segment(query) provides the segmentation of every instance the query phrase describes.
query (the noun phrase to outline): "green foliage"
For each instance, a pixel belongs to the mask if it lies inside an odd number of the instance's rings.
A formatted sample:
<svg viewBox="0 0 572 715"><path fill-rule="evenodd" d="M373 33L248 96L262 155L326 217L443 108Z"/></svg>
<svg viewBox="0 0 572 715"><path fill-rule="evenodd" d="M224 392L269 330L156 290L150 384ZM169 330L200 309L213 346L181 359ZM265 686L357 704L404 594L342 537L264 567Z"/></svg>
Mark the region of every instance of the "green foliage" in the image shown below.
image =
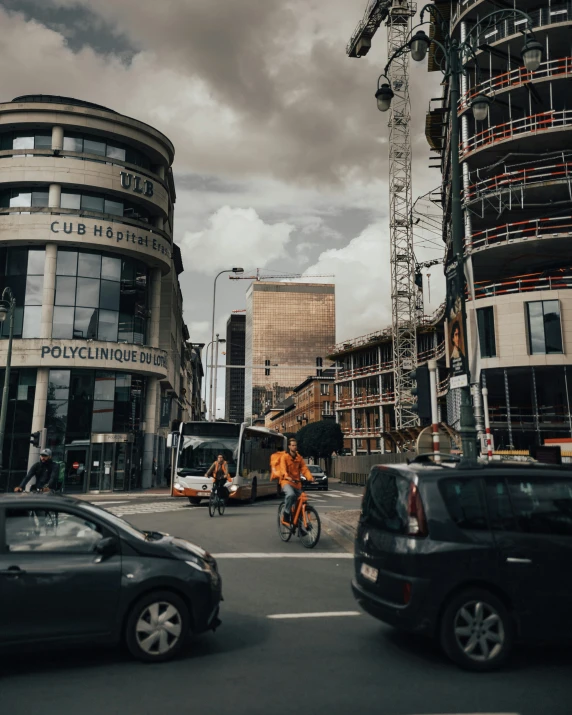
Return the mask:
<svg viewBox="0 0 572 715"><path fill-rule="evenodd" d="M305 458L310 457L317 459L326 459L330 458L333 452L338 452L343 449L343 434L339 424L331 420L321 420L323 421L308 424L299 430L296 436L298 443L298 449Z"/></svg>

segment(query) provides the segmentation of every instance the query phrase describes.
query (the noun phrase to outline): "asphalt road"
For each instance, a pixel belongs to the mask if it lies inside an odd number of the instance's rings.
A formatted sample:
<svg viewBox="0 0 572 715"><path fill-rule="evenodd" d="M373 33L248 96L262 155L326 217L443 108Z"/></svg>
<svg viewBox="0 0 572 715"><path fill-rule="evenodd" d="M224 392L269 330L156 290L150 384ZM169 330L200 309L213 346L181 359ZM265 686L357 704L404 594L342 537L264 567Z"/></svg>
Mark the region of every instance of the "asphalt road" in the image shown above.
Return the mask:
<svg viewBox="0 0 572 715"><path fill-rule="evenodd" d="M119 649L94 649L14 655L0 659L0 712L12 715L44 713L63 715L154 715L192 713L224 715L267 715L271 713L410 715L468 713L568 715L572 712L572 652L563 648L522 648L503 672L482 675L463 672L450 664L433 644L424 639L397 633L358 611L349 587L352 570L351 556L326 533L315 550L307 552L297 540L284 545L276 533L276 501L270 500L229 507L224 517L209 518L206 507L195 508L163 498L125 500L109 497L97 501L117 502L104 505L138 526L167 532L194 540L218 556L224 587L221 629L197 638L184 656L175 662L150 666L133 662ZM312 498L319 511L358 507L361 490L334 484L332 496L318 495ZM318 613L331 615L299 617Z"/></svg>

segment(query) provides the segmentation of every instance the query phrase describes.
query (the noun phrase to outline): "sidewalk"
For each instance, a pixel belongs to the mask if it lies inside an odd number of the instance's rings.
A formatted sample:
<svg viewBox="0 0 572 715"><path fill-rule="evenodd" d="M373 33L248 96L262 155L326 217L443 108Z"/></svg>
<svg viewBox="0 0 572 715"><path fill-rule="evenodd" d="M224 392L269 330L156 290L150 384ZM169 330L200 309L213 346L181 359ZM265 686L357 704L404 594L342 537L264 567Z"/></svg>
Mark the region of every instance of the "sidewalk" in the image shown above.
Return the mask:
<svg viewBox="0 0 572 715"><path fill-rule="evenodd" d="M348 551L353 552L354 548L354 543L360 511L361 510L343 510L339 511L331 511L326 514L320 516L322 523L327 531L329 531L336 541Z"/></svg>

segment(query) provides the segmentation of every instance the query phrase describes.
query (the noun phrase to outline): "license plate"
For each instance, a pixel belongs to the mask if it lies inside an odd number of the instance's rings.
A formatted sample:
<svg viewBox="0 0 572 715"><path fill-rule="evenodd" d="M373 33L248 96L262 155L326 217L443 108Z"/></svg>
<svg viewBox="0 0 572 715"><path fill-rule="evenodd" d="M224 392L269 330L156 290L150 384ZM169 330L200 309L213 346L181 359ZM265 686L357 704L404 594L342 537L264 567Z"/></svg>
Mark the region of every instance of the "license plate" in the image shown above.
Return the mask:
<svg viewBox="0 0 572 715"><path fill-rule="evenodd" d="M372 567L364 563L361 566L361 574L367 579L375 583L377 581L378 573L378 569Z"/></svg>

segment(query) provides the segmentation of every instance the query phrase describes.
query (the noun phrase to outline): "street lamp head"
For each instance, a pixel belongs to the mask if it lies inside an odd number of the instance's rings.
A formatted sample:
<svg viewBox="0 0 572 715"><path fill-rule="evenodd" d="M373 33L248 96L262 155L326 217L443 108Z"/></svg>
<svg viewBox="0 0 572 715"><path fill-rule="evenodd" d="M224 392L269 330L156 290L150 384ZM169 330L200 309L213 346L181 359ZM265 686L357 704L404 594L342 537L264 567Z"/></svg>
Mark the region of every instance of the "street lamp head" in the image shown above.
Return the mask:
<svg viewBox="0 0 572 715"><path fill-rule="evenodd" d="M391 102L394 96L393 92L390 85L388 83L384 83L377 89L375 96L377 100L377 104L379 111L384 112L388 111L391 105Z"/></svg>
<svg viewBox="0 0 572 715"><path fill-rule="evenodd" d="M219 340L218 338L218 343L221 344L222 344L226 343L226 339L220 338Z"/></svg>
<svg viewBox="0 0 572 715"><path fill-rule="evenodd" d="M0 323L3 323L6 319L8 315L8 308L4 305L0 304Z"/></svg>
<svg viewBox="0 0 572 715"><path fill-rule="evenodd" d="M522 49L521 56L525 66L528 71L533 72L539 68L543 58L543 46L537 41L529 38Z"/></svg>
<svg viewBox="0 0 572 715"><path fill-rule="evenodd" d="M244 268L240 267L233 267L232 270L233 273L244 273Z"/></svg>
<svg viewBox="0 0 572 715"><path fill-rule="evenodd" d="M409 45L412 59L417 62L423 61L427 53L431 40L423 30L418 30L410 40Z"/></svg>
<svg viewBox="0 0 572 715"><path fill-rule="evenodd" d="M480 94L473 98L471 103L471 107L475 120L478 122L484 121L487 118L489 109L491 103L491 99L486 95Z"/></svg>

